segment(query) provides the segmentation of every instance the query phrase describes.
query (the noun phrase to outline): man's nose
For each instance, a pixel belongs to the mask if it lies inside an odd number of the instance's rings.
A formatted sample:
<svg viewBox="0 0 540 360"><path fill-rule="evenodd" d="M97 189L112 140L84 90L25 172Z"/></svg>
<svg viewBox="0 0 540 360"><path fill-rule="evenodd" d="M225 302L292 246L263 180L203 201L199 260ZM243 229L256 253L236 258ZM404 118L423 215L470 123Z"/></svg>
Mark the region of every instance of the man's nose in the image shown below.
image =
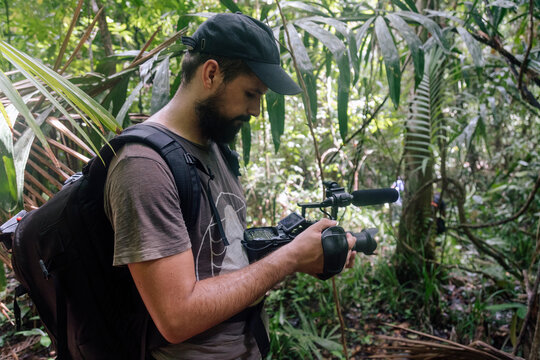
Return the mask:
<svg viewBox="0 0 540 360"><path fill-rule="evenodd" d="M248 114L254 117L258 117L260 115L261 109L261 102L259 97L257 100L250 102L250 104L248 110Z"/></svg>

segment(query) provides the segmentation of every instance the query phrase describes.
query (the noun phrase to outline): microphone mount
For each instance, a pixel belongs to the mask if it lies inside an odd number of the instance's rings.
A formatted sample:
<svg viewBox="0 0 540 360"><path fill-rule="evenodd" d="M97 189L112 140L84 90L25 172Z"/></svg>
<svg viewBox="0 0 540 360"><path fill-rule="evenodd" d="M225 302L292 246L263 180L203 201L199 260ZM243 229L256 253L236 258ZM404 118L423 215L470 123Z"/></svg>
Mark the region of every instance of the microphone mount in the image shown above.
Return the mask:
<svg viewBox="0 0 540 360"><path fill-rule="evenodd" d="M377 189L356 191L351 194L347 193L344 188L339 186L335 181L324 181L326 199L321 202L315 203L298 203L298 205L302 210L302 217L305 217L306 209L311 208L318 208L325 213L330 216L331 219L336 219L338 214L338 209L341 207L346 207L352 204L358 206L362 206L379 204L395 202L398 198L398 192L394 189ZM367 197L368 201L364 202L359 200L361 194ZM323 210L323 209L331 206L331 211L330 214Z"/></svg>

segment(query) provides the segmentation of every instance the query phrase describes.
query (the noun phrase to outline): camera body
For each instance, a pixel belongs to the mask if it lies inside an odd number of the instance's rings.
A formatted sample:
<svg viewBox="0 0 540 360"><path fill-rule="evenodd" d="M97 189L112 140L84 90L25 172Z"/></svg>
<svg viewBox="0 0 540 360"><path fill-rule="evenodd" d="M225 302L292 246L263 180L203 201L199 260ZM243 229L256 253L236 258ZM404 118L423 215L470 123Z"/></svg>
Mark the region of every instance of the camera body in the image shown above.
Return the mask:
<svg viewBox="0 0 540 360"><path fill-rule="evenodd" d="M360 206L366 206L394 202L400 197L396 189L375 189L355 191L349 194L335 182L324 182L326 197L322 202L297 204L302 208L302 215L293 212L278 222L276 227L257 227L246 229L242 243L247 252L250 263L257 261L278 248L292 241L299 234L314 223L305 219L306 208L318 208L331 219L337 218L339 208L351 205ZM317 276L324 280L342 271L346 261L349 248L346 231L337 225L324 230L321 235L324 260L323 272ZM351 233L356 239L353 250L368 255L372 255L377 246L374 236L377 232L376 228L363 229L360 233ZM329 207L331 208L330 212L323 210Z"/></svg>
<svg viewBox="0 0 540 360"><path fill-rule="evenodd" d="M293 240L299 234L313 223L307 220L302 216L293 212L278 222L278 225L274 227L259 227L249 228L244 231L244 237L242 243L247 252L249 262L252 263L262 258L271 252Z"/></svg>

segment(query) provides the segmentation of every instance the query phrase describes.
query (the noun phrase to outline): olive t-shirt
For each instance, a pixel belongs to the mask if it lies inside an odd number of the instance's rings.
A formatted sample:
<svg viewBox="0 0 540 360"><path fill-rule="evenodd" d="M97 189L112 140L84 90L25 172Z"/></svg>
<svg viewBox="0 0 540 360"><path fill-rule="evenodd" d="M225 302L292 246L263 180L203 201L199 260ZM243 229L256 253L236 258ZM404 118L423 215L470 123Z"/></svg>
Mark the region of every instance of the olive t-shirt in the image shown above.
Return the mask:
<svg viewBox="0 0 540 360"><path fill-rule="evenodd" d="M208 146L200 146L173 134L187 152L199 159L214 177L212 181L205 172L199 171L200 180L208 185L219 213L229 245L224 245L212 213L206 190L202 187L199 215L194 228L187 229L183 219L178 192L172 173L160 155L152 149L142 144L128 144L121 149L110 164L105 189L105 211L115 232L115 241L113 265L119 266L171 256L192 249L196 279L200 280L240 269L250 264L241 243L246 223L246 205L242 188L236 176L232 174L224 157L214 142ZM244 322L224 322L180 344L169 345L151 352L157 360L166 359L259 359L260 355L253 337L246 331ZM152 122L152 126L161 126Z"/></svg>

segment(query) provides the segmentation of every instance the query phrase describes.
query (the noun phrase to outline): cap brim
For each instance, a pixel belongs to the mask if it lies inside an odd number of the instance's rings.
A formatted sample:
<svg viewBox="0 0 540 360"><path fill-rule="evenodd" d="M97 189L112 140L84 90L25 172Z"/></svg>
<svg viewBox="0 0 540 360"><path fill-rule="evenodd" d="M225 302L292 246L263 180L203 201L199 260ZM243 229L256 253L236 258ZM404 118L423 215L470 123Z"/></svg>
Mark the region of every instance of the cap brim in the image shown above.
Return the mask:
<svg viewBox="0 0 540 360"><path fill-rule="evenodd" d="M256 62L244 60L245 62L255 74L268 88L277 93L284 95L294 95L300 93L302 90L290 76L285 71L279 64L275 64Z"/></svg>

